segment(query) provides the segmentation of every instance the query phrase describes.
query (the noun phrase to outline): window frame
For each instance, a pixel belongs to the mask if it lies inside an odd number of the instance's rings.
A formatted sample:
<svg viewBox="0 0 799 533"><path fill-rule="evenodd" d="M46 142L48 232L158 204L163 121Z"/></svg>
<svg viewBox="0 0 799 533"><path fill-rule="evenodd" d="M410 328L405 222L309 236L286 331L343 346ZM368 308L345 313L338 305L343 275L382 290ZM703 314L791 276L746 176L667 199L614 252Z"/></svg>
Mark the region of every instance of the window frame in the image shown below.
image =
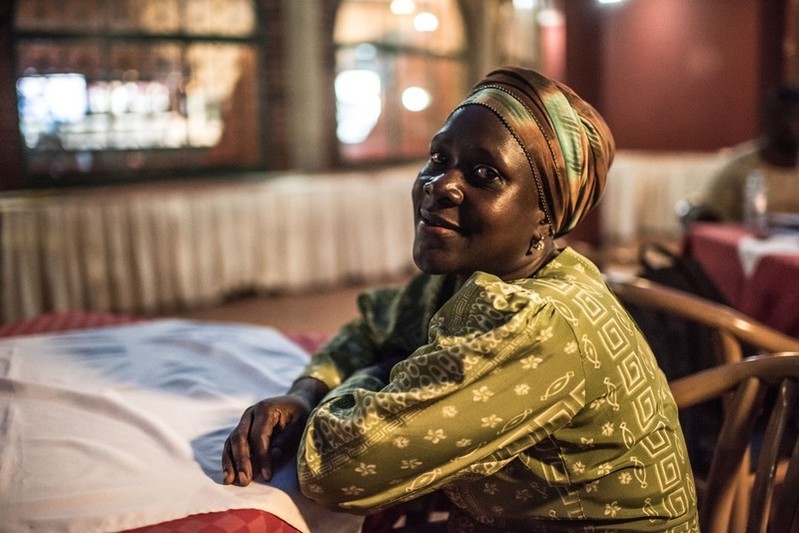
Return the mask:
<svg viewBox="0 0 799 533"><path fill-rule="evenodd" d="M103 63L111 69L109 56L112 46L121 45L147 46L161 43L179 45L181 58L180 68L182 76L189 70L187 52L192 45L202 44L241 45L251 48L255 64L255 85L259 94L259 111L256 122L262 136L256 164L182 165L178 163L205 153L212 147L190 145L187 140L179 147L107 148L84 150L58 148L39 150L29 148L23 138L18 106L20 96L14 90L17 119L17 132L21 140L23 172L23 187L64 186L94 184L109 184L168 178L199 177L227 172L236 173L264 170L268 167L267 151L263 149L267 132L265 127L266 101L261 97L265 92L266 79L262 71L262 58L265 46L261 13L256 1L252 0L253 29L246 35L231 35L215 32L187 32L182 26L175 31L120 30L111 28L110 5L115 0L101 0L105 10L103 27L96 29L40 29L20 27L18 20L19 0L11 10L10 35L12 46L11 54L14 79L18 81L24 74L19 63L21 50L26 44L40 42L52 45L93 43L102 48ZM163 165L156 162L154 166L109 168L84 172L72 170L57 174L31 170L31 159L37 154L57 157L77 154L79 152L89 152L97 154L131 155L142 154L158 157L166 156L167 163ZM58 70L51 73L62 73Z"/></svg>

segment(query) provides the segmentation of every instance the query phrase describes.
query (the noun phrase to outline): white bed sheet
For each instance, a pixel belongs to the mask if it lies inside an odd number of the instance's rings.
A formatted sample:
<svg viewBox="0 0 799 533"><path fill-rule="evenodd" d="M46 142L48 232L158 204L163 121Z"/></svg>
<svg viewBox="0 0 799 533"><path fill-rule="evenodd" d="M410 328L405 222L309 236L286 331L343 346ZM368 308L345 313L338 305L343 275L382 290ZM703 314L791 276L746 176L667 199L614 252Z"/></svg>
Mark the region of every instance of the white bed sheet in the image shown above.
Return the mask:
<svg viewBox="0 0 799 533"><path fill-rule="evenodd" d="M359 531L362 518L326 510L300 495L292 466L282 469L270 485L258 482L244 488L221 484L220 456L224 440L247 406L264 397L284 392L308 360L302 349L276 331L260 327L179 320L160 320L147 323L48 335L9 338L0 342L0 514L2 531L114 531L146 526L195 514L241 508L263 509L303 531Z"/></svg>

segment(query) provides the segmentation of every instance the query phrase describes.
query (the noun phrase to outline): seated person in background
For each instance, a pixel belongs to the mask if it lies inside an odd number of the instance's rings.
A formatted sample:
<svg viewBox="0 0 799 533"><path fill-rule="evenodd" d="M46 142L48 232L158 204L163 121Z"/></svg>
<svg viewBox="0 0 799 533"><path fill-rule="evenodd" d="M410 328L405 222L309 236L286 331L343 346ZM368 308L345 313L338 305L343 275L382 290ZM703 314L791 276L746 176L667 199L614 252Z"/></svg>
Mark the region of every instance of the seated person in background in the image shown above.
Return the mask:
<svg viewBox="0 0 799 533"><path fill-rule="evenodd" d="M744 186L747 177L754 168L763 171L768 192L767 203L770 212L799 212L799 162L797 158L799 151L799 88L783 88L769 94L763 106L762 115L762 131L760 139L744 143L734 148L732 159L712 178L701 195L700 200L693 205L681 208L681 217L685 223L696 220L733 222L743 221Z"/></svg>
<svg viewBox="0 0 799 533"><path fill-rule="evenodd" d="M265 399L247 409L225 444L222 461L225 483L248 484L257 473L269 481L275 461L297 446L299 486L308 497L347 512L370 513L441 490L451 503L449 531L545 531L576 530L692 531L697 529L693 477L670 389L639 329L604 283L598 268L571 248L557 249L553 241L573 229L600 199L615 147L607 124L592 107L566 87L533 71L510 67L491 72L451 114L432 140L429 159L412 187L415 222L414 260L422 272L403 289L374 290L360 297L361 318L346 326L317 354L286 396Z"/></svg>

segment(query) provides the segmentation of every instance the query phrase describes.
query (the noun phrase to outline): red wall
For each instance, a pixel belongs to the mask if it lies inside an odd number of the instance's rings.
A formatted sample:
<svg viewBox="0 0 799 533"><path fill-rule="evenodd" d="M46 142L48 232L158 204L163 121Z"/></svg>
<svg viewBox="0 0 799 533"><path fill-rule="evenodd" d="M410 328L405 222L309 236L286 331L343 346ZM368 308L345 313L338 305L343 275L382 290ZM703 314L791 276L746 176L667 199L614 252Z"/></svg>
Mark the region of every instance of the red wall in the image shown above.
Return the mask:
<svg viewBox="0 0 799 533"><path fill-rule="evenodd" d="M567 82L597 106L611 126L619 148L654 150L715 150L757 136L760 102L765 87L776 84L778 72L773 43L782 32L781 9L765 8L760 0L664 0L628 1L617 5L600 5L594 0L570 0L565 3L567 19ZM769 0L766 4L779 4L782 0Z"/></svg>
<svg viewBox="0 0 799 533"><path fill-rule="evenodd" d="M758 13L751 0L649 0L645 2L629 2L624 9L608 9L603 35L605 74L602 89L605 105L619 144L628 148L654 148L666 150L711 149L736 143L757 135L758 93L758 46Z"/></svg>

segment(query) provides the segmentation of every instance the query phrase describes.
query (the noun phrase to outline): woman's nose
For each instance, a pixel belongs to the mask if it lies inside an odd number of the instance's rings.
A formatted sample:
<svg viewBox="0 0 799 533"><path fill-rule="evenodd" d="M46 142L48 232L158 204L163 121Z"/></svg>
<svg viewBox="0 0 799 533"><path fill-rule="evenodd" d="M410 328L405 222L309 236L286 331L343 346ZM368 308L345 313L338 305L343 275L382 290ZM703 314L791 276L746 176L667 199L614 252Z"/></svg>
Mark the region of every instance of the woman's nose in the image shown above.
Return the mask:
<svg viewBox="0 0 799 533"><path fill-rule="evenodd" d="M435 201L442 201L457 204L463 200L463 189L459 173L451 170L431 177L424 183L422 189L426 196L432 197Z"/></svg>

